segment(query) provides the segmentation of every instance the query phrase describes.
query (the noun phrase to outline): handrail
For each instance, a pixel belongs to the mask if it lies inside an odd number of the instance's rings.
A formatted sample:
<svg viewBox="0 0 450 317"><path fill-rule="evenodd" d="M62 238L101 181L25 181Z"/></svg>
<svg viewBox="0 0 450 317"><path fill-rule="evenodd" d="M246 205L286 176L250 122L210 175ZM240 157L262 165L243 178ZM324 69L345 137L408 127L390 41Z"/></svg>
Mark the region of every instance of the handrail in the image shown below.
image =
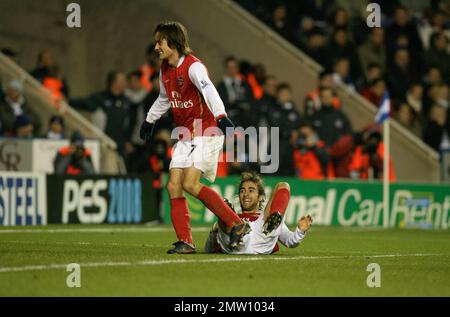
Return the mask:
<svg viewBox="0 0 450 317"><path fill-rule="evenodd" d="M284 48L283 49L292 55L296 58L301 60L309 69L316 73L322 70L324 68L321 66L300 50L277 33L253 15L232 0L215 0L227 8L232 12L240 17L244 21L263 34L268 38ZM408 141L414 144L430 158L434 160L439 160L439 153L434 150L419 138L403 127L399 123L394 120L391 120L391 125L393 129L399 131L402 135L406 137ZM376 107L365 99L360 94L349 90L341 83L337 85L339 93L343 93L364 107L364 109L374 116L376 112Z"/></svg>
<svg viewBox="0 0 450 317"><path fill-rule="evenodd" d="M68 113L74 120L85 128L90 131L110 148L114 150L117 149L117 145L114 140L113 140L97 127L85 118L78 112L71 107L64 99L58 102L63 111ZM22 82L27 83L34 89L36 90L44 96L51 100L52 96L50 92L42 86L40 82L28 73L15 63L9 58L0 52L0 63L4 64L11 69L14 74L14 77L19 78Z"/></svg>

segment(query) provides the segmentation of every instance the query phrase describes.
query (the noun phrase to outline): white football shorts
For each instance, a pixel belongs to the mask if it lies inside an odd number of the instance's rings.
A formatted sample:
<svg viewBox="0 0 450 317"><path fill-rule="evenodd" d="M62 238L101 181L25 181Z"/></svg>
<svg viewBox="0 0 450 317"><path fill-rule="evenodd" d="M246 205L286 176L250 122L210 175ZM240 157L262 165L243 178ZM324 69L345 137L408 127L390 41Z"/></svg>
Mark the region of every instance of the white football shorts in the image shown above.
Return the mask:
<svg viewBox="0 0 450 317"><path fill-rule="evenodd" d="M178 141L174 146L172 154L172 159L170 163L169 169L176 168L188 168L193 166L202 171L204 178L212 182L215 180L217 171L218 159L224 143L224 136L196 136L192 140Z"/></svg>

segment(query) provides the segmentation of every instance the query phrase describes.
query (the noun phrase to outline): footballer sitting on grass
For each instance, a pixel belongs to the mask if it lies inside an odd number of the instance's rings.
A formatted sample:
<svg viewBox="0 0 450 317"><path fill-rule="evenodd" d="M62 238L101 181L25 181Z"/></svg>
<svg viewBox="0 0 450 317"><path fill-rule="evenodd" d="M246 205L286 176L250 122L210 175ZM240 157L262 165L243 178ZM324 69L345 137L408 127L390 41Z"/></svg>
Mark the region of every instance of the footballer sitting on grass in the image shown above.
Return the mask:
<svg viewBox="0 0 450 317"><path fill-rule="evenodd" d="M251 172L244 172L241 176L241 180L239 186L239 201L243 212L238 216L242 219L249 222L251 230L249 234L245 235L240 242L239 247L233 249L229 247L229 235L227 227L221 220L215 223L210 233L205 245L205 253L253 254L270 254L278 251L278 241L289 248L297 247L304 238L312 223L312 218L310 215L304 216L298 221L297 228L291 232L284 222L284 214L290 198L290 188L288 183L281 182L276 185L270 199L263 212L260 212L265 198L263 180L257 173ZM227 202L233 210L231 203Z"/></svg>

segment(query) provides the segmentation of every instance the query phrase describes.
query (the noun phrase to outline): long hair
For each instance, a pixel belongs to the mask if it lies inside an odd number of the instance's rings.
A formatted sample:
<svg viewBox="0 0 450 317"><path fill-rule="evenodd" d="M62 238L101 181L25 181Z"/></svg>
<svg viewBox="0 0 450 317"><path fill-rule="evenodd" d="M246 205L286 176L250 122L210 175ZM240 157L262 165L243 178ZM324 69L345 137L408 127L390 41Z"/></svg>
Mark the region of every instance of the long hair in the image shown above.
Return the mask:
<svg viewBox="0 0 450 317"><path fill-rule="evenodd" d="M182 24L178 22L172 21L167 21L169 22L164 22L157 25L153 33L154 37L157 33L160 39L166 39L169 47L177 50L179 54L187 55L193 52L192 51L189 45L189 40L186 28Z"/></svg>

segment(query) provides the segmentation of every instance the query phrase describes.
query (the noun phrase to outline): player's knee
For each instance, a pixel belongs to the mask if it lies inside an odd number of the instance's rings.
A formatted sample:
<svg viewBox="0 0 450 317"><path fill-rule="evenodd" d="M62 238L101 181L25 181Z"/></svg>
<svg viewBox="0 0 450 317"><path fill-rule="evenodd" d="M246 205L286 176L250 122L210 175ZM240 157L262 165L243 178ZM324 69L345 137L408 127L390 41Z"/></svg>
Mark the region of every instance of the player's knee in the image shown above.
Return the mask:
<svg viewBox="0 0 450 317"><path fill-rule="evenodd" d="M290 185L288 183L284 182L279 182L278 184L277 182L276 189L276 190L285 189L289 191L290 193Z"/></svg>
<svg viewBox="0 0 450 317"><path fill-rule="evenodd" d="M179 193L182 193L182 187L180 183L171 182L169 181L166 186L166 188L168 191L170 196L175 196Z"/></svg>
<svg viewBox="0 0 450 317"><path fill-rule="evenodd" d="M198 188L198 184L194 182L188 181L184 181L182 185L184 191L185 191L192 195L196 196L197 194Z"/></svg>

